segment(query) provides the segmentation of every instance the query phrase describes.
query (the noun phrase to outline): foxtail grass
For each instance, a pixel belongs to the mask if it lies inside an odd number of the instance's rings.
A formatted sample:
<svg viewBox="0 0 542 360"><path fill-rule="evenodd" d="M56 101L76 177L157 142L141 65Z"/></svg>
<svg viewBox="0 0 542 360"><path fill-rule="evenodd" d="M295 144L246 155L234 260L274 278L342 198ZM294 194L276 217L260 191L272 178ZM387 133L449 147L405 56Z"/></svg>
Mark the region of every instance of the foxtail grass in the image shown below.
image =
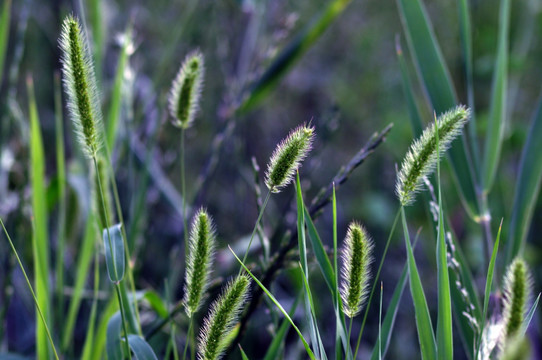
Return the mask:
<svg viewBox="0 0 542 360"><path fill-rule="evenodd" d="M78 139L85 154L90 158L95 158L102 145L102 116L99 101L99 97L90 50L87 39L77 18L69 14L63 22L60 42L63 78L66 93L68 97L68 109L74 125Z"/></svg>
<svg viewBox="0 0 542 360"><path fill-rule="evenodd" d="M277 146L271 157L266 174L266 178L265 182L269 190L274 193L278 193L291 182L297 170L310 151L314 137L314 128L307 125L302 125L291 131L289 135Z"/></svg>
<svg viewBox="0 0 542 360"><path fill-rule="evenodd" d="M343 259L343 265L341 273L343 278L340 294L341 293L344 314L351 318L357 316L362 309L367 296L370 277L370 265L372 261L372 242L364 227L356 222L352 222L349 226L342 255Z"/></svg>
<svg viewBox="0 0 542 360"><path fill-rule="evenodd" d="M436 167L438 155L443 155L449 147L454 139L460 134L463 127L470 117L470 110L462 106L459 106L446 112L438 117L436 123L433 123L425 129L419 139L415 140L404 159L396 182L396 193L402 206L407 206L412 204L415 200L415 194L423 188L423 178L431 174ZM438 132L438 148L437 145L437 130Z"/></svg>
<svg viewBox="0 0 542 360"><path fill-rule="evenodd" d="M518 257L508 266L504 280L503 322L504 326L501 345L504 350L507 344L519 331L525 319L528 309L528 303L530 300L532 289L532 282L526 262L522 258Z"/></svg>
<svg viewBox="0 0 542 360"><path fill-rule="evenodd" d="M225 350L229 344L227 340L230 336L246 301L248 297L248 293L250 284L250 278L246 275L239 275L234 280L230 281L218 299L214 301L208 315L205 319L199 337L198 359L203 360L216 360L221 358Z"/></svg>

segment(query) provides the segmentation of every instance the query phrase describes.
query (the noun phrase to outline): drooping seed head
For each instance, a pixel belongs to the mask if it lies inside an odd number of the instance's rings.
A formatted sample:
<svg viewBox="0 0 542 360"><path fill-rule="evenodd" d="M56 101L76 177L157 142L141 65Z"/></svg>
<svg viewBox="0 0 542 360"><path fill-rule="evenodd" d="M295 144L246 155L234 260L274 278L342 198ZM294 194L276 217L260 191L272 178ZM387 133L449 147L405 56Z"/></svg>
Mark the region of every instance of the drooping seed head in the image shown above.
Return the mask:
<svg viewBox="0 0 542 360"><path fill-rule="evenodd" d="M215 232L212 219L204 209L200 209L195 215L192 221L186 265L186 273L185 277L186 285L184 299L185 311L190 318L197 312L201 305L205 293L209 285L213 255L215 247Z"/></svg>
<svg viewBox="0 0 542 360"><path fill-rule="evenodd" d="M68 98L67 102L70 115L76 131L78 139L85 154L91 158L96 156L102 143L102 116L99 101L99 95L97 90L93 64L88 41L77 18L69 14L63 22L61 35L59 41L62 54L61 58L64 88Z"/></svg>
<svg viewBox="0 0 542 360"><path fill-rule="evenodd" d="M372 242L363 226L353 221L349 226L345 240L345 243L342 255L343 264L341 273L343 280L341 287L341 296L343 304L343 311L348 317L353 318L360 312L364 304L366 298L370 277L370 265L372 261Z"/></svg>
<svg viewBox="0 0 542 360"><path fill-rule="evenodd" d="M528 303L530 299L532 288L532 283L527 265L522 258L517 257L508 267L504 279L504 298L503 311L504 333L503 340L505 343L515 335L520 329L526 316Z"/></svg>
<svg viewBox="0 0 542 360"><path fill-rule="evenodd" d="M114 214L110 190L109 174L106 160L101 156L97 155L97 174L94 167L91 167L93 177L92 195L93 209L97 215L99 226L100 224L100 234L109 224L109 226L115 223L113 219ZM101 184L102 191L100 191L100 186Z"/></svg>
<svg viewBox="0 0 542 360"><path fill-rule="evenodd" d="M300 167L302 161L304 160L311 148L314 137L314 128L306 125L301 125L295 129L283 140L279 144L274 151L272 155L267 169L265 182L270 191L276 193L289 184L295 174L296 170Z"/></svg>
<svg viewBox="0 0 542 360"><path fill-rule="evenodd" d="M412 204L415 199L415 193L421 189L423 182L423 178L431 174L436 166L437 158L436 125L438 129L439 144L438 149L441 156L448 149L453 139L459 135L464 125L470 119L470 110L462 106L458 106L437 117L439 118L424 130L420 138L414 141L403 161L400 172L398 174L396 184L396 193L402 205L405 206Z"/></svg>
<svg viewBox="0 0 542 360"><path fill-rule="evenodd" d="M204 75L204 59L202 54L197 50L187 55L172 85L169 96L169 110L173 120L173 124L177 127L186 129L191 126L198 111L202 88Z"/></svg>
<svg viewBox="0 0 542 360"><path fill-rule="evenodd" d="M229 344L227 340L235 324L238 320L238 317L248 297L248 292L250 284L250 279L245 275L241 275L229 282L225 289L218 299L214 301L208 315L205 319L199 336L198 357L201 360L216 360L220 358Z"/></svg>

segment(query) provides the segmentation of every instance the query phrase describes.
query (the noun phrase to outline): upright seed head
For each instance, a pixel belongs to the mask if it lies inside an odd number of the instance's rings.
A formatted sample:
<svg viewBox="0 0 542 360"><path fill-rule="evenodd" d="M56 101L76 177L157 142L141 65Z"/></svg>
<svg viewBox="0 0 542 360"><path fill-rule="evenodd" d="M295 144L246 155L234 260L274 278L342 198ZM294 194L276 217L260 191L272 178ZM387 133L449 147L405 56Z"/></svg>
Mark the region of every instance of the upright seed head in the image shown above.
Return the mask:
<svg viewBox="0 0 542 360"><path fill-rule="evenodd" d="M186 129L191 126L198 110L204 75L204 59L202 54L197 50L187 55L172 85L169 96L169 108L170 114L173 118L173 124L177 127Z"/></svg>
<svg viewBox="0 0 542 360"><path fill-rule="evenodd" d="M199 336L198 357L201 360L216 360L220 358L229 344L227 340L248 297L248 292L250 283L250 279L245 275L240 275L228 284L221 295L212 305L208 315L205 319Z"/></svg>
<svg viewBox="0 0 542 360"><path fill-rule="evenodd" d="M62 64L63 81L68 100L68 108L81 146L85 154L91 158L96 156L101 146L102 118L92 59L88 42L79 22L76 17L69 15L63 22L61 35L59 41L62 54L61 60Z"/></svg>
<svg viewBox="0 0 542 360"><path fill-rule="evenodd" d="M215 231L212 219L204 209L200 209L195 215L192 221L189 243L189 251L186 262L186 274L185 278L186 284L186 288L184 297L185 311L190 318L197 312L201 305L203 297L207 289L209 284L213 255L215 247Z"/></svg>
<svg viewBox="0 0 542 360"><path fill-rule="evenodd" d="M436 122L427 127L419 139L415 140L403 161L400 172L398 174L396 184L396 193L402 205L405 206L412 204L415 199L415 193L421 189L424 177L432 173L436 165L437 157L436 126L438 126L439 146L440 155L443 155L450 145L454 138L460 134L463 127L470 117L470 110L462 106L458 106L439 116Z"/></svg>
<svg viewBox="0 0 542 360"><path fill-rule="evenodd" d="M532 287L532 283L527 265L522 258L517 257L508 267L504 279L504 298L503 311L504 333L503 340L505 343L515 335L521 328L527 312L527 308L531 293Z"/></svg>
<svg viewBox="0 0 542 360"><path fill-rule="evenodd" d="M341 296L343 304L343 311L348 317L353 318L361 311L366 297L370 278L370 265L372 261L372 250L373 246L369 236L363 226L353 221L349 226L345 240L345 243L342 255L343 261L342 271L341 272L343 280L341 288Z"/></svg>
<svg viewBox="0 0 542 360"><path fill-rule="evenodd" d="M276 193L289 184L295 174L296 170L300 167L302 161L304 160L311 148L314 137L314 128L306 125L302 125L291 131L287 138L281 141L274 151L272 155L267 169L265 182L270 191Z"/></svg>

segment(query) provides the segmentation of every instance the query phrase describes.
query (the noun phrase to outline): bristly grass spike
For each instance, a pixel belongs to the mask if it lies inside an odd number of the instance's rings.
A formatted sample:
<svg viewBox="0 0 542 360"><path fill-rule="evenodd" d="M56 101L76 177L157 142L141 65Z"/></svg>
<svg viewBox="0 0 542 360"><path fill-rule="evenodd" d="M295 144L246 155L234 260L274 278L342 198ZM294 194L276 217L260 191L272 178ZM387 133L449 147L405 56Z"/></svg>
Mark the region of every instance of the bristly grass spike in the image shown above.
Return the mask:
<svg viewBox="0 0 542 360"><path fill-rule="evenodd" d="M102 144L102 116L99 99L99 95L96 83L92 58L88 41L77 18L70 14L65 19L62 25L62 30L59 42L62 53L61 61L62 65L63 81L68 98L68 108L80 143L85 154L92 159L96 156Z"/></svg>

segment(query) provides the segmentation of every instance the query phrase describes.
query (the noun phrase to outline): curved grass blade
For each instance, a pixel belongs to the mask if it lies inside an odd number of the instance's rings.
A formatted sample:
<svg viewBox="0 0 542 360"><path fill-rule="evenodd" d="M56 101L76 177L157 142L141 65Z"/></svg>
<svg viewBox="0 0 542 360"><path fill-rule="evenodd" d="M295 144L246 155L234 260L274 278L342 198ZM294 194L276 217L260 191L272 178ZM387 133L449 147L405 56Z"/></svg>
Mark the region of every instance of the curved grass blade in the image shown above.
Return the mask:
<svg viewBox="0 0 542 360"><path fill-rule="evenodd" d="M10 236L6 229L2 219L0 217L0 224L7 238L11 248L15 256L21 271L26 281L28 287L32 295L36 308L39 319L45 329L47 339L52 348L54 355L55 359L59 360L59 358L50 332L48 328L46 320L42 311L39 304L39 301L35 293L28 277L21 261L14 245Z"/></svg>
<svg viewBox="0 0 542 360"><path fill-rule="evenodd" d="M263 360L274 360L280 358L279 353L281 348L287 332L290 327L290 322L286 319L284 319L281 324L272 341L271 344L267 350L265 356ZM294 316L296 310L303 293L301 292L296 298L288 314L290 317Z"/></svg>
<svg viewBox="0 0 542 360"><path fill-rule="evenodd" d="M516 183L515 194L506 252L506 264L510 263L512 259L523 252L523 250L536 203L539 193L542 180L542 161L540 161L540 155L542 152L542 119L542 97L539 101L537 110L530 125L528 138L523 150L520 163L518 179Z"/></svg>
<svg viewBox="0 0 542 360"><path fill-rule="evenodd" d="M457 97L446 65L424 6L420 0L397 0L403 25L406 32L408 44L415 61L419 75L423 83L431 104L437 116L438 115L457 105ZM466 210L473 219L477 220L479 215L473 166L468 155L465 137L462 135L462 141L453 143L449 151L449 158L453 169L454 177L458 186L458 190Z"/></svg>
<svg viewBox="0 0 542 360"><path fill-rule="evenodd" d="M521 336L524 336L530 324L538 305L540 298L541 294L540 292L532 306L528 312L522 325L521 332Z"/></svg>
<svg viewBox="0 0 542 360"><path fill-rule="evenodd" d="M110 280L114 283L118 283L124 278L125 264L124 242L121 230L121 224L117 224L107 229L103 229L103 237L107 269Z"/></svg>
<svg viewBox="0 0 542 360"><path fill-rule="evenodd" d="M47 210L45 200L45 170L44 147L40 128L37 108L34 95L34 90L32 78L28 76L27 81L27 87L29 103L30 133L30 153L31 169L30 167L32 190L32 204L34 228L32 240L36 294L39 305L43 313L45 323L50 323L50 300L49 296L50 292L49 279L49 249L47 224L48 220ZM41 359L46 359L50 358L50 353L49 342L47 336L46 325L42 322L39 314L36 314L36 338L37 356Z"/></svg>
<svg viewBox="0 0 542 360"><path fill-rule="evenodd" d="M129 334L128 337L129 344L132 351L138 360L158 360L154 352L148 343L144 339L137 335Z"/></svg>
<svg viewBox="0 0 542 360"><path fill-rule="evenodd" d="M251 276L258 285L268 296L278 309L282 312L285 317L290 323L298 335L303 344L304 347L311 360L317 360L314 354L311 350L309 346L298 327L295 324L288 314L282 306L265 286L255 277L241 260L228 245L230 250L242 267L247 273L247 274Z"/></svg>
<svg viewBox="0 0 542 360"><path fill-rule="evenodd" d="M510 17L511 9L510 0L501 0L499 27L499 35L497 55L493 80L492 93L490 107L490 115L488 121L488 127L486 133L485 148L483 166L483 189L485 193L489 192L493 184L499 160L501 150L504 125L506 121L507 109L508 63Z"/></svg>
<svg viewBox="0 0 542 360"><path fill-rule="evenodd" d="M406 284L408 272L408 264L405 264L398 282L394 290L392 297L382 324L380 339L381 347L375 345L371 356L371 360L378 360L380 357L385 358L390 342L397 313L405 286Z"/></svg>
<svg viewBox="0 0 542 360"><path fill-rule="evenodd" d="M320 346L321 340L318 332L318 328L315 319L313 310L314 308L312 302L313 302L308 279L309 278L307 261L304 210L304 204L302 196L299 173L297 171L296 178L296 191L297 213L297 224L298 242L300 261L300 266L302 274L305 294L304 298L305 306L306 319L309 325L311 340L315 355L318 359L321 359L323 355L323 350Z"/></svg>
<svg viewBox="0 0 542 360"><path fill-rule="evenodd" d="M293 66L302 56L320 37L333 22L344 10L351 0L332 0L327 6L323 13L310 23L298 34L292 40L273 61L268 68L257 81L253 84L245 98L241 100L240 111L245 112L259 103L275 86L279 81Z"/></svg>
<svg viewBox="0 0 542 360"><path fill-rule="evenodd" d="M121 338L122 320L120 312L116 312L110 319L107 325L106 348L106 352L108 360L123 360L121 344Z"/></svg>
<svg viewBox="0 0 542 360"><path fill-rule="evenodd" d="M246 354L240 344L238 344L241 354L243 360L249 360L248 356Z"/></svg>
<svg viewBox="0 0 542 360"><path fill-rule="evenodd" d="M425 295L417 268L409 236L404 207L401 207L401 214L404 233L407 251L410 289L414 305L416 318L416 323L422 359L425 360L437 360L437 350L433 328Z"/></svg>

